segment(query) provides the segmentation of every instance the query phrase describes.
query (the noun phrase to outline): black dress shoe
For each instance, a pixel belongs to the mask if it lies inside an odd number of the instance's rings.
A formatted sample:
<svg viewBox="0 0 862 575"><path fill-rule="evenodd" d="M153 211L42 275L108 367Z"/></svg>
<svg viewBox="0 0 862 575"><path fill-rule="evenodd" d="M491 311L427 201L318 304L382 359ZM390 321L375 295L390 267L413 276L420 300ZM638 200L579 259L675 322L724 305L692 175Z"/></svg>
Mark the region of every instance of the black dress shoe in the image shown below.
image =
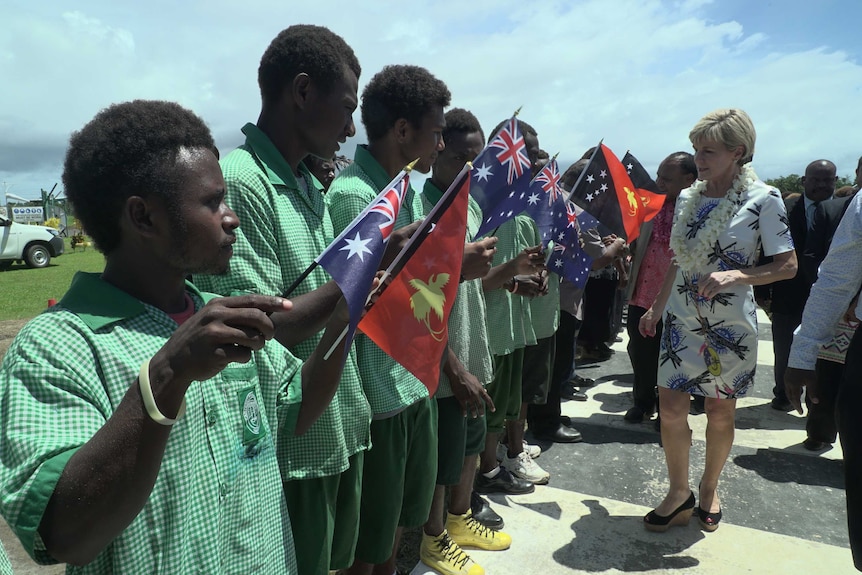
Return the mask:
<svg viewBox="0 0 862 575"><path fill-rule="evenodd" d="M571 382L566 382L561 386L560 393L561 398L576 401L587 401L588 396L574 387Z"/></svg>
<svg viewBox="0 0 862 575"><path fill-rule="evenodd" d="M547 430L534 430L533 434L537 439L559 443L574 443L582 441L582 436L580 432L575 429L565 425L561 424L555 429Z"/></svg>
<svg viewBox="0 0 862 575"><path fill-rule="evenodd" d="M776 410L781 411L788 412L794 409L793 406L789 400L785 398L774 397L771 402L771 407Z"/></svg>
<svg viewBox="0 0 862 575"><path fill-rule="evenodd" d="M490 529L497 530L504 528L504 521L491 507L489 503L477 493L474 490L471 494L471 505L472 517L481 524Z"/></svg>
<svg viewBox="0 0 862 575"><path fill-rule="evenodd" d="M809 437L804 440L802 445L806 450L813 451L820 451L825 449L831 445L826 442L817 440Z"/></svg>
<svg viewBox="0 0 862 575"><path fill-rule="evenodd" d="M481 494L500 493L512 495L531 493L535 490L534 484L519 478L513 475L506 469L500 466L497 475L492 478L487 478L481 472L477 473L474 484L474 490Z"/></svg>
<svg viewBox="0 0 862 575"><path fill-rule="evenodd" d="M569 382L575 387L580 388L585 388L594 386L596 383L594 379L588 378L583 377L579 375L575 375Z"/></svg>
<svg viewBox="0 0 862 575"><path fill-rule="evenodd" d="M651 412L647 412L639 406L633 406L626 412L624 416L624 420L629 423L642 423L646 417L647 420L651 416Z"/></svg>

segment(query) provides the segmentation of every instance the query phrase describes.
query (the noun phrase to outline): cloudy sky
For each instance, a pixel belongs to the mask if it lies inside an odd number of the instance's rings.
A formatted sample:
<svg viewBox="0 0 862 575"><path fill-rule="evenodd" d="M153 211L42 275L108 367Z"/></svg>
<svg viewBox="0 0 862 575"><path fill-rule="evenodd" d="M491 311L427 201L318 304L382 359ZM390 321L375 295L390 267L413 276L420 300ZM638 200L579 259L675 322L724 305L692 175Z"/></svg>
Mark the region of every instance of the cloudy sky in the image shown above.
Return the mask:
<svg viewBox="0 0 862 575"><path fill-rule="evenodd" d="M280 30L294 23L324 24L343 36L356 52L364 69L359 91L374 73L390 62L424 65L449 85L455 105L473 110L488 130L521 105L522 117L538 129L541 146L568 164L601 138L620 156L629 148L652 172L663 157L676 150L689 150L688 131L701 116L718 107L741 107L751 114L759 134L754 166L763 178L802 172L808 162L822 157L835 161L840 175L851 175L862 152L862 138L857 122L862 94L862 3L857 0L545 0L436 0L432 2L381 0L304 2L277 0L149 0L145 2L110 0L4 0L0 6L0 203L4 190L31 199L60 181L62 159L69 135L109 103L138 98L175 100L197 112L209 123L223 152L241 143L240 126L256 119L260 107L255 73L263 50ZM344 147L348 155L366 138L360 125L358 135Z"/></svg>

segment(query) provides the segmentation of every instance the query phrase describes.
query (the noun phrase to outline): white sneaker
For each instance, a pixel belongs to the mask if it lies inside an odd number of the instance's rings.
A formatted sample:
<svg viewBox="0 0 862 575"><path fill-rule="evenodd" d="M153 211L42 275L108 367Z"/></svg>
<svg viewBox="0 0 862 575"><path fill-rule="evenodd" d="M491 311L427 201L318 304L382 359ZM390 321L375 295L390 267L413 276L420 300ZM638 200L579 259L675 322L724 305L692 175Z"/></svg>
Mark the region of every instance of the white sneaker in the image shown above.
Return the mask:
<svg viewBox="0 0 862 575"><path fill-rule="evenodd" d="M529 444L525 441L523 441L523 451L529 455L532 459L536 459L541 455L542 451L541 447L537 445ZM496 453L497 460L501 462L507 458L508 454L507 444L498 443Z"/></svg>
<svg viewBox="0 0 862 575"><path fill-rule="evenodd" d="M549 483L550 474L539 466L526 452L521 452L517 457L513 458L506 457L500 464L514 475L520 478L538 485L543 485Z"/></svg>
<svg viewBox="0 0 862 575"><path fill-rule="evenodd" d="M527 453L532 459L536 459L540 456L542 452L542 448L538 445L528 444L525 439L523 442L523 451Z"/></svg>

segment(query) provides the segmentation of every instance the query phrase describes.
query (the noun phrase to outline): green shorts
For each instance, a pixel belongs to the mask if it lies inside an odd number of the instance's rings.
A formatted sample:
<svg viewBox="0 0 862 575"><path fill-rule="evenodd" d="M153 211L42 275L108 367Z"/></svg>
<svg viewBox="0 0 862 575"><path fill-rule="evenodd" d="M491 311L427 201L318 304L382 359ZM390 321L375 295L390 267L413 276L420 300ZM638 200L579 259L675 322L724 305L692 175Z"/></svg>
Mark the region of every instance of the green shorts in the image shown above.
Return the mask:
<svg viewBox="0 0 862 575"><path fill-rule="evenodd" d="M523 367L524 349L522 348L504 356L493 355L494 369L494 377L492 381L487 387L487 391L496 408L496 412L486 412L487 433L499 433L503 431L505 420L517 420L520 415L520 409L522 401L521 392L521 382Z"/></svg>
<svg viewBox="0 0 862 575"><path fill-rule="evenodd" d="M340 474L324 477L283 482L284 491L291 520L298 570L298 575L326 575L332 570L345 569L353 564L359 521L361 488L365 453L360 451L349 458L350 467Z"/></svg>
<svg viewBox="0 0 862 575"><path fill-rule="evenodd" d="M358 560L372 564L382 564L392 556L396 527L416 527L424 524L428 519L435 486L437 471L437 402L430 398L424 398L391 417L371 422L372 449L366 453L363 475L358 538L355 555Z"/></svg>
<svg viewBox="0 0 862 575"><path fill-rule="evenodd" d="M437 398L438 414L438 456L437 485L455 485L459 483L465 456L480 454L484 450L486 427L484 416L475 418L471 416L465 417L462 412L461 405L455 397Z"/></svg>

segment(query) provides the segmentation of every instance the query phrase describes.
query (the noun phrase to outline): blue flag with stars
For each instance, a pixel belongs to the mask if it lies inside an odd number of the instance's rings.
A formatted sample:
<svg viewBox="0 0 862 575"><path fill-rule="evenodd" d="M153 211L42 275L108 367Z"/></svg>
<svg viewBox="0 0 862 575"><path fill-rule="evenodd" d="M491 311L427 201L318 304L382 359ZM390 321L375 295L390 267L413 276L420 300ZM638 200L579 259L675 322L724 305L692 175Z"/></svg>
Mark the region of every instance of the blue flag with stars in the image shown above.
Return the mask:
<svg viewBox="0 0 862 575"><path fill-rule="evenodd" d="M559 203L563 209L554 212L554 222L550 231L553 248L550 253L547 263L547 268L581 288L586 284L592 264L592 258L582 249L579 238L581 229L587 229L598 228L599 222L593 216L579 207L569 200L560 199Z"/></svg>
<svg viewBox="0 0 862 575"><path fill-rule="evenodd" d="M394 228L399 211L409 186L409 170L404 170L397 175L378 195L341 233L314 261L327 271L340 288L350 310L350 322L346 336L348 342L352 341L357 326L362 316L374 277L379 268L390 236Z"/></svg>
<svg viewBox="0 0 862 575"><path fill-rule="evenodd" d="M565 202L560 184L561 177L556 159L552 158L543 168L532 181L527 192L527 202L526 212L535 222L545 246L552 240L559 230L557 222L562 220L565 210Z"/></svg>
<svg viewBox="0 0 862 575"><path fill-rule="evenodd" d="M531 162L528 156L525 140L518 127L516 117L511 117L472 163L474 168L471 176L470 193L483 212L483 221L475 237L481 237L522 212L527 208L529 184L531 177Z"/></svg>

